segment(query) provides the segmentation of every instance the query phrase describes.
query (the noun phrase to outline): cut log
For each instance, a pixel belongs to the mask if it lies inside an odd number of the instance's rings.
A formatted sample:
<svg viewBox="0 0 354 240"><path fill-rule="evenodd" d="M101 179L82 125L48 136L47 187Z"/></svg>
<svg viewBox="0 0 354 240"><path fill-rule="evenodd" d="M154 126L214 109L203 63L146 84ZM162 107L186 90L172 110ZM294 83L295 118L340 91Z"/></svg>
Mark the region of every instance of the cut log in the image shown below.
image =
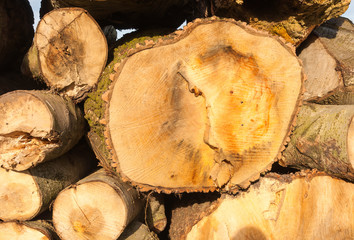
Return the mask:
<svg viewBox="0 0 354 240"><path fill-rule="evenodd" d="M118 238L125 228L137 215L142 208L143 202L138 193L133 187L123 182L119 178L110 176L102 169L81 180L76 184L62 191L58 196L53 205L53 223L58 235L62 240L71 239L110 239L114 240Z"/></svg>
<svg viewBox="0 0 354 240"><path fill-rule="evenodd" d="M31 221L29 222L4 222L0 223L0 240L12 240L16 239L21 240L59 240L59 239L55 232L53 227L47 222L43 221Z"/></svg>
<svg viewBox="0 0 354 240"><path fill-rule="evenodd" d="M135 221L128 225L128 226L121 235L118 239L119 240L159 240L159 238L152 232L150 232L149 228L144 224L140 222L136 221Z"/></svg>
<svg viewBox="0 0 354 240"><path fill-rule="evenodd" d="M329 19L342 15L349 7L350 0L330 0L326 1L308 0L304 1L294 0L269 0L265 1L253 0L199 0L195 9L197 16L204 16L207 11L207 15L214 15L221 17L228 17L247 22L252 26L280 36L289 42L295 45L299 45L310 33L314 28ZM211 1L211 7L209 7L209 3Z"/></svg>
<svg viewBox="0 0 354 240"><path fill-rule="evenodd" d="M148 195L147 200L147 205L145 211L145 221L150 229L155 232L158 233L162 232L165 228L167 224L167 216L166 218L164 199L163 195L155 193L152 193Z"/></svg>
<svg viewBox="0 0 354 240"><path fill-rule="evenodd" d="M289 143L279 163L284 166L290 166L296 168L315 168L326 172L331 175L349 180L354 182L354 107L351 105L327 105L305 104L301 109L297 119L297 125L294 130Z"/></svg>
<svg viewBox="0 0 354 240"><path fill-rule="evenodd" d="M106 39L101 29L95 21L85 10L78 8L63 8L65 9L54 10L43 17L38 25L32 46L23 61L22 70L25 74L42 79L49 87L67 95L77 102L81 101L92 88L96 86L99 77L106 63L108 52Z"/></svg>
<svg viewBox="0 0 354 240"><path fill-rule="evenodd" d="M303 61L304 70L307 76L307 80L305 86L304 100L325 104L354 104L354 29L354 25L347 18L336 18L328 21L324 24L317 28L311 36L301 46L302 50L298 57Z"/></svg>
<svg viewBox="0 0 354 240"><path fill-rule="evenodd" d="M66 154L54 160L46 162L30 169L20 172L0 168L0 197L0 219L7 221L12 220L30 220L48 208L51 203L62 189L84 177L97 163L92 152L84 142L78 145Z"/></svg>
<svg viewBox="0 0 354 240"><path fill-rule="evenodd" d="M187 14L190 10L188 7L189 0L165 0L143 1L117 0L94 1L78 0L42 0L41 15L53 9L69 7L78 7L86 9L101 25L113 25L119 29L125 29L136 28L141 29L161 27L171 27L176 28L184 22Z"/></svg>
<svg viewBox="0 0 354 240"><path fill-rule="evenodd" d="M97 91L85 105L86 116L98 139L103 138L107 146L103 152L107 159L102 165L111 166L119 172L123 178L140 187L142 191L153 189L166 192L209 191L221 188L235 192L240 187L247 187L250 182L259 178L259 174L269 169L281 150L290 131L300 100L303 78L302 67L292 49L278 39L231 20L209 19L197 20L189 25L181 32L151 41L145 39L145 46L138 45L136 38L133 42L137 49L130 49L128 58L125 50L121 55L117 54L113 62L118 62L113 70L112 65L108 66L113 81L106 78L102 79Z"/></svg>
<svg viewBox="0 0 354 240"><path fill-rule="evenodd" d="M236 196L224 195L211 208L211 212L206 216L201 216L196 223L189 226L183 219L179 219L181 224L185 225L185 234L171 240L180 239L202 240L255 239L259 240L272 239L354 239L354 222L352 218L354 203L354 184L326 176L307 174L301 177L286 175L282 176L273 174L262 179L247 191Z"/></svg>
<svg viewBox="0 0 354 240"><path fill-rule="evenodd" d="M42 162L54 159L62 155L72 148L80 139L84 135L85 121L80 109L71 101L46 91L22 91L20 90L4 94L0 96L0 133L0 166L9 169L20 171L25 170Z"/></svg>
<svg viewBox="0 0 354 240"><path fill-rule="evenodd" d="M32 26L34 22L32 10L28 0L2 0L0 3L0 69L5 70L3 69L9 70L10 67L15 70L19 70L19 67L23 57L29 48L32 42L34 32Z"/></svg>

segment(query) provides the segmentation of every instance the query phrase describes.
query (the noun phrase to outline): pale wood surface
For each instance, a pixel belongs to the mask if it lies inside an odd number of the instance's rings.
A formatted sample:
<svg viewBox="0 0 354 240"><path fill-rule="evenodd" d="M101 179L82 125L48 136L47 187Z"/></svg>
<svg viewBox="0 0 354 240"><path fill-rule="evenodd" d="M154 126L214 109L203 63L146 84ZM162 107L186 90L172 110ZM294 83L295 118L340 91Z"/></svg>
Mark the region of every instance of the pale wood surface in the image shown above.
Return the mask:
<svg viewBox="0 0 354 240"><path fill-rule="evenodd" d="M74 183L88 174L97 163L93 154L83 141L66 154L56 159L41 164L33 168L20 172L0 168L0 179L2 184L0 186L0 219L5 221L12 220L29 220L46 210L62 189Z"/></svg>
<svg viewBox="0 0 354 240"><path fill-rule="evenodd" d="M354 25L347 18L339 18L330 20L318 27L302 45L299 57L303 62L304 70L307 76L307 80L304 85L306 90L304 94L304 100L325 104L345 104L350 105L354 104L354 47Z"/></svg>
<svg viewBox="0 0 354 240"><path fill-rule="evenodd" d="M38 24L33 44L25 58L22 67L24 72L28 74L30 71L33 77L42 79L51 88L66 94L76 101L81 101L92 88L96 86L99 77L106 64L108 49L106 39L101 29L92 17L85 11L79 8L65 8L52 11L44 16Z"/></svg>
<svg viewBox="0 0 354 240"><path fill-rule="evenodd" d="M320 40L332 56L339 61L339 64L342 71L344 85L348 87L349 86L354 86L354 26L352 22L346 18L340 17L335 19L331 19L314 30L314 34L318 36Z"/></svg>
<svg viewBox="0 0 354 240"><path fill-rule="evenodd" d="M107 122L105 135L108 140L108 148L112 149L113 159L123 177L144 189L158 188L168 191L194 191L209 190L224 187L229 190L235 190L239 187L247 187L250 181L257 179L260 173L266 170L278 155L290 130L297 109L302 88L302 68L292 49L279 40L232 21L225 20L200 20L186 27L179 37L165 41L153 48L139 51L128 58L117 67L109 93L104 96L108 104L104 122Z"/></svg>
<svg viewBox="0 0 354 240"><path fill-rule="evenodd" d="M257 239L261 240L270 239L308 240L315 239L352 239L354 236L354 223L352 218L352 214L354 210L354 185L350 183L327 176L312 176L309 175L297 178L282 176L267 177L262 179L246 192L236 196L225 195L220 199L217 207L211 214L202 218L187 234L185 239L202 240L206 240L210 239L217 240L236 239L240 240L247 239Z"/></svg>
<svg viewBox="0 0 354 240"><path fill-rule="evenodd" d="M81 110L69 99L61 97L47 91L24 91L20 90L5 94L0 96L0 134L0 165L5 168L20 171L30 168L42 162L56 158L62 155L72 148L80 139L84 133L85 122Z"/></svg>
<svg viewBox="0 0 354 240"><path fill-rule="evenodd" d="M58 196L53 205L53 220L54 226L58 234L63 240L70 239L110 239L114 240L118 238L125 228L137 215L142 207L142 199L140 199L136 190L127 184L116 178L111 177L102 169L81 180L76 184L62 191Z"/></svg>
<svg viewBox="0 0 354 240"><path fill-rule="evenodd" d="M48 222L42 221L31 221L27 222L4 222L0 223L0 240L60 240L55 233L53 228Z"/></svg>

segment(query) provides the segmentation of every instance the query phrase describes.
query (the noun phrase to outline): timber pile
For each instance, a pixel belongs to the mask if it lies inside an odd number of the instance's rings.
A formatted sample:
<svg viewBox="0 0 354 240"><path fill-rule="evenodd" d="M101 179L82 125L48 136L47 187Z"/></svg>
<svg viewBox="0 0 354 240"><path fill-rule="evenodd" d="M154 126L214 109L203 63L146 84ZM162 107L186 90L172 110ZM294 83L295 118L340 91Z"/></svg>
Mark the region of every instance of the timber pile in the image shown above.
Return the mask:
<svg viewBox="0 0 354 240"><path fill-rule="evenodd" d="M354 25L347 18L337 18L348 8L349 0L314 1L199 0L137 1L112 0L104 1L61 0L42 0L41 20L34 34L31 25L34 19L27 0L17 0L0 3L0 54L0 223L0 239L117 239L121 240L166 239L354 239L354 175ZM115 29L133 28L140 29L116 41ZM175 30L185 19L189 23L181 30ZM16 8L24 13L13 15Z"/></svg>

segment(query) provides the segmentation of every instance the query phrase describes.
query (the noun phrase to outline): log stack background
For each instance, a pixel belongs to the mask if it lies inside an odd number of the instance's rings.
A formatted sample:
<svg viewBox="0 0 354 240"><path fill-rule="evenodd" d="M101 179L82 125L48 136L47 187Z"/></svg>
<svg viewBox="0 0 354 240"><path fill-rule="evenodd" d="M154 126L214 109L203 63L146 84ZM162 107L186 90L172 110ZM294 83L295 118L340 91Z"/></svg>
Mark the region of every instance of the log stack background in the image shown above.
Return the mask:
<svg viewBox="0 0 354 240"><path fill-rule="evenodd" d="M0 240L15 239L283 239L354 239L354 24L349 20L339 16L347 10L350 0L311 1L283 0L279 1L231 0L210 0L124 1L42 0L41 20L36 30L32 28L33 14L27 0L3 0L0 6ZM135 28L139 30L116 40L115 29ZM187 25L181 30L175 29L185 21Z"/></svg>

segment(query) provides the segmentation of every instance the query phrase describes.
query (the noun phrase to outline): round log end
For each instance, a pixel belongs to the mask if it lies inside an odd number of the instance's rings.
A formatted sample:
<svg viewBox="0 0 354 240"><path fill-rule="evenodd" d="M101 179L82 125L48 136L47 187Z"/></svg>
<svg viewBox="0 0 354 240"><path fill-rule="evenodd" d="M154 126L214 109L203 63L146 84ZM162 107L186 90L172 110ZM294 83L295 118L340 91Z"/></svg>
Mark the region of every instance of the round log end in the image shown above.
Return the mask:
<svg viewBox="0 0 354 240"><path fill-rule="evenodd" d="M39 162L43 161L45 157L45 152L51 149L58 147L57 141L50 139L53 126L53 120L47 105L41 100L29 92L21 91L16 91L5 94L0 97L0 115L2 116L0 119L0 165L5 168L10 169L19 170L19 171L27 169Z"/></svg>
<svg viewBox="0 0 354 240"><path fill-rule="evenodd" d="M75 100L80 100L95 86L107 60L108 50L106 39L100 27L90 15L84 9L78 8L60 8L52 11L45 15L38 25L35 38L34 43L38 51L38 57L42 76L47 84L52 88L64 93Z"/></svg>
<svg viewBox="0 0 354 240"><path fill-rule="evenodd" d="M60 193L54 203L53 210L53 222L56 230L61 239L109 239L116 240L128 223L126 221L128 212L124 201L120 195L108 184L101 182L89 182L87 183L78 185L65 190Z"/></svg>
<svg viewBox="0 0 354 240"><path fill-rule="evenodd" d="M138 51L123 62L118 68L109 92L107 109L105 118L107 122L106 129L107 142L113 154L113 160L117 162L119 171L125 178L144 189L161 189L167 191L191 191L214 190L220 188L230 190L248 186L249 182L259 177L259 173L266 171L282 149L293 123L302 90L303 75L301 64L292 50L281 41L247 26L228 20L201 20L189 26L180 34L166 40L152 48Z"/></svg>
<svg viewBox="0 0 354 240"><path fill-rule="evenodd" d="M4 223L0 223L0 239L21 239L42 240L49 240L52 238L48 238L48 236L39 230L26 225L18 222L2 222Z"/></svg>
<svg viewBox="0 0 354 240"><path fill-rule="evenodd" d="M0 183L1 181L0 190L0 219L5 221L12 220L28 220L32 218L40 211L41 207L41 202L42 198L37 185L33 178L27 171L23 172L18 172L4 169L0 167Z"/></svg>

